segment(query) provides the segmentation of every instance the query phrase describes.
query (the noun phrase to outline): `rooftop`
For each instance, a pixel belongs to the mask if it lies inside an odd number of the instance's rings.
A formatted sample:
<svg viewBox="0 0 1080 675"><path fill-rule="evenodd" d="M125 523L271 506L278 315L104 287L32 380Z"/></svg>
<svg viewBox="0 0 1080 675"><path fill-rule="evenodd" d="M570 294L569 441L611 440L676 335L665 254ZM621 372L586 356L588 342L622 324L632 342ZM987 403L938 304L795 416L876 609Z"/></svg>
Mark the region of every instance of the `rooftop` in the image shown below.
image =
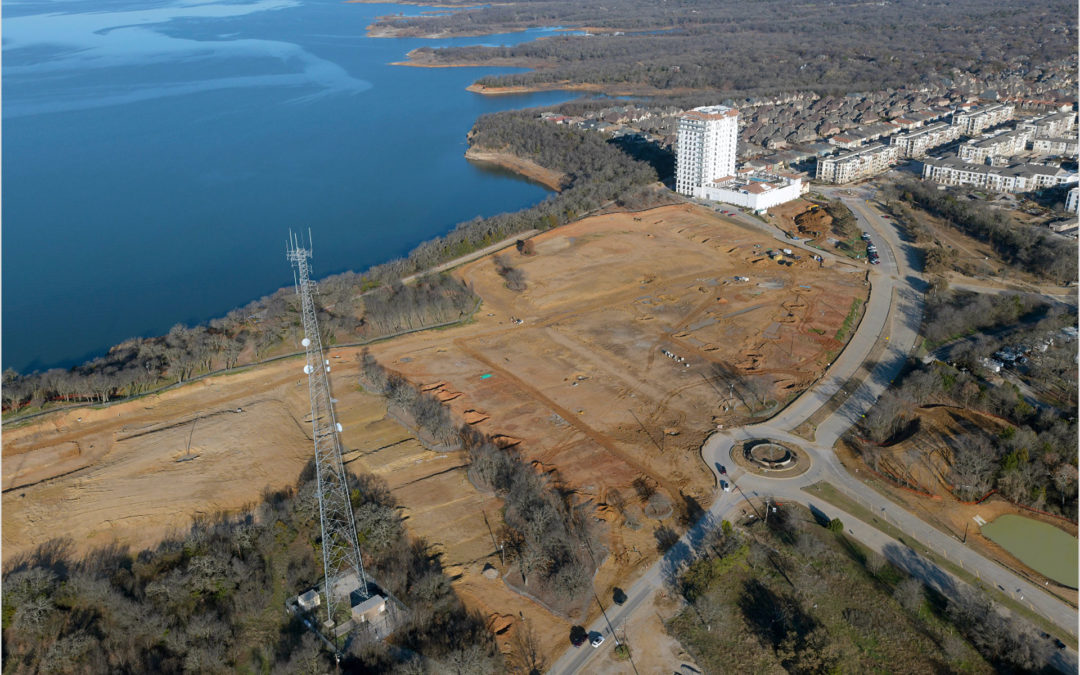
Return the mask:
<svg viewBox="0 0 1080 675"><path fill-rule="evenodd" d="M726 117L736 117L738 114L738 110L720 105L704 106L693 109L684 113L683 117L690 117L705 120L715 120L722 119Z"/></svg>
<svg viewBox="0 0 1080 675"><path fill-rule="evenodd" d="M1005 176L1028 176L1039 175L1058 176L1067 175L1071 173L1056 166L1036 164L1026 164L1020 163L1002 167L979 164L971 164L954 157L924 159L924 163L934 166L940 166L973 173L984 173Z"/></svg>
<svg viewBox="0 0 1080 675"><path fill-rule="evenodd" d="M940 122L917 129L911 131L901 135L900 138L914 138L923 135L927 135L935 133L951 127L951 125L944 122Z"/></svg>
<svg viewBox="0 0 1080 675"><path fill-rule="evenodd" d="M968 141L968 144L978 147L990 147L1011 139L1024 133L1020 130L1010 130L1002 133L972 141Z"/></svg>
<svg viewBox="0 0 1080 675"><path fill-rule="evenodd" d="M743 191L755 194L759 194L790 185L801 177L791 174L780 174L757 170L749 171L742 169L737 177L727 176L713 180L714 187L736 191Z"/></svg>

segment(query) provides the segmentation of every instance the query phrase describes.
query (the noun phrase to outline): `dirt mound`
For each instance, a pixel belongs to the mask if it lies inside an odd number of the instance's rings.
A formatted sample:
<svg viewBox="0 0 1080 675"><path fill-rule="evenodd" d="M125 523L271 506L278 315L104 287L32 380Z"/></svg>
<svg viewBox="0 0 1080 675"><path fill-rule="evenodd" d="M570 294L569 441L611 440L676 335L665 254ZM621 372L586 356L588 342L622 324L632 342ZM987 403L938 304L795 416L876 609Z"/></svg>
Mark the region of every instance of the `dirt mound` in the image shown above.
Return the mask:
<svg viewBox="0 0 1080 675"><path fill-rule="evenodd" d="M464 418L467 425L474 425L480 423L489 419L489 415L473 409L464 411Z"/></svg>
<svg viewBox="0 0 1080 675"><path fill-rule="evenodd" d="M487 621L487 629L496 635L501 635L507 632L513 627L515 621L514 616L502 614L492 614Z"/></svg>
<svg viewBox="0 0 1080 675"><path fill-rule="evenodd" d="M827 214L823 209L818 208L804 212L795 216L794 219L798 232L803 235L816 237L826 233L830 230L832 222L832 217Z"/></svg>
<svg viewBox="0 0 1080 675"><path fill-rule="evenodd" d="M504 449L516 446L520 444L522 440L508 435L498 434L493 437L492 440L499 449Z"/></svg>
<svg viewBox="0 0 1080 675"><path fill-rule="evenodd" d="M956 439L969 434L979 434L994 438L1006 426L1000 420L974 411L950 406L933 406L915 410L917 425L910 425L917 431L911 436L879 451L878 470L914 488L945 498L952 498L950 478L952 454Z"/></svg>

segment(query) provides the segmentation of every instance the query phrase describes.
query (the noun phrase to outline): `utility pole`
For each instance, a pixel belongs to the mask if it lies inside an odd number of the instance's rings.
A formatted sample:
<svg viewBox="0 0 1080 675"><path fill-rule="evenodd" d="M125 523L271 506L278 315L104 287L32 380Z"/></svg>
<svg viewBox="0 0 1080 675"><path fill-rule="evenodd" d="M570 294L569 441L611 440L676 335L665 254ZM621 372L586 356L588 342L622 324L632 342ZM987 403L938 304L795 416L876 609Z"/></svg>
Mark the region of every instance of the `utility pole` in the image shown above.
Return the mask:
<svg viewBox="0 0 1080 675"><path fill-rule="evenodd" d="M297 294L301 301L301 313L305 337L301 340L306 352L304 371L308 379L316 467L317 487L321 526L321 548L324 565L324 587L328 627L333 635L336 608L343 599L351 609L351 595L354 591L365 601L370 595L359 549L348 483L341 456L339 433L341 429L335 418L329 380L330 364L324 357L313 297L316 285L310 278L310 234L306 248L298 237L290 232L286 255L294 269Z"/></svg>

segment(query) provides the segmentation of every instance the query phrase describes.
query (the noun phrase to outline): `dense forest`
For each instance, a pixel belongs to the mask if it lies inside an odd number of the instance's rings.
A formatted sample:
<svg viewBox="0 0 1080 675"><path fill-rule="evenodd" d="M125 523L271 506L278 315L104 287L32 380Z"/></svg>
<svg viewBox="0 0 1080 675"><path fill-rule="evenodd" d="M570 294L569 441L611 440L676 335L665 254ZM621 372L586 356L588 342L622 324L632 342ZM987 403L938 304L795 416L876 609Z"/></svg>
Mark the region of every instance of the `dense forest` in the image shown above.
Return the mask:
<svg viewBox="0 0 1080 675"><path fill-rule="evenodd" d="M595 34L554 36L510 47L462 47L419 50L418 59L429 63L520 63L536 70L481 78L479 85L498 86L584 83L637 91L702 89L742 96L793 90L840 93L954 78L954 69L978 76L1074 57L1077 34L1076 3L1057 0L1037 5L1016 5L994 0L868 3L854 1L793 3L683 0L659 3L648 0L622 0L601 4L559 0L519 0L438 14L382 17L375 28L405 35L495 33L541 26L588 27Z"/></svg>
<svg viewBox="0 0 1080 675"><path fill-rule="evenodd" d="M902 672L1041 672L1054 648L1017 620L1002 617L976 590L952 587L948 598L929 588L878 553L869 551L846 535L842 522L793 505L777 504L768 516L739 529L726 522L709 534L697 557L668 576L671 588L686 601L687 607L667 623L667 628L693 656L705 672L761 673ZM889 557L911 555L896 549Z"/></svg>
<svg viewBox="0 0 1080 675"><path fill-rule="evenodd" d="M573 221L605 205L642 209L670 196L654 187L657 171L594 134L545 123L528 113L508 112L481 116L468 136L473 147L516 154L568 175L570 182L563 191L526 210L463 222L444 236L419 244L407 257L378 265L361 274L349 272L321 280L315 298L324 346L360 343L408 331L459 321L474 312L479 298L450 274L422 275L410 284L401 284L401 279L525 231L549 229ZM195 328L178 325L163 337L131 339L79 367L21 375L11 370L3 372L3 406L5 411L36 410L49 403L86 402L106 403L118 397L136 395L206 373L256 362L276 355L298 351L302 336L295 289L285 288Z"/></svg>
<svg viewBox="0 0 1080 675"><path fill-rule="evenodd" d="M319 515L313 462L306 468L293 489L267 494L249 513L200 519L183 535L136 554L114 546L75 557L68 542L55 540L8 564L3 573L3 672L30 673L332 672L335 660L299 619L285 612L285 599L319 584L323 572L318 557ZM407 608L407 619L387 644L356 645L341 663L345 673L505 673L502 657L482 619L465 609L426 542L407 536L396 504L386 485L372 475L349 476L365 568Z"/></svg>
<svg viewBox="0 0 1080 675"><path fill-rule="evenodd" d="M918 409L926 406L945 405L988 413L1007 424L999 434L975 427L951 439L949 482L960 500L978 499L994 488L1010 501L1077 520L1076 395L1077 368L1075 343L1061 339L1061 327L1076 324L1076 314L1016 296L994 296L949 292L930 295L922 333L939 344L960 337L973 336L953 352L952 362L913 362L899 381L882 396L857 427L851 440L868 464L877 469L881 456L880 449L919 433ZM1053 335L1059 337L1043 351L1034 350L1023 367L1024 379L1045 387L1057 381L1061 391L1072 393L1050 403L1038 400L1034 406L1015 384L1006 380L995 383L986 378L981 361L1008 344L1038 345ZM1004 335L993 330L1004 327L1010 329Z"/></svg>

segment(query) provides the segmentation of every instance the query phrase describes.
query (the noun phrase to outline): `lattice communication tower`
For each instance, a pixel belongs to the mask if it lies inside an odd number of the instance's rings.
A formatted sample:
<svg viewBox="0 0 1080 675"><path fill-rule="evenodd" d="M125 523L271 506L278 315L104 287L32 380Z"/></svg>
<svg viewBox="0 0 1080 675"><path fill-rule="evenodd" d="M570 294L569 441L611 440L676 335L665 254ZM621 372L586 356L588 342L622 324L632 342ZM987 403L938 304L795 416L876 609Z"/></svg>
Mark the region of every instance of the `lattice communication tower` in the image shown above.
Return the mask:
<svg viewBox="0 0 1080 675"><path fill-rule="evenodd" d="M360 600L365 600L370 596L360 554L348 485L341 457L339 433L342 428L336 421L328 378L329 361L324 359L313 296L317 286L310 278L310 232L306 249L301 239L290 232L286 255L294 268L296 289L301 301L301 312L305 338L301 341L306 351L306 363L304 370L308 377L317 477L317 489L320 511L325 583L325 599L329 627L335 623L335 609L343 598L351 606L351 596L358 595Z"/></svg>

